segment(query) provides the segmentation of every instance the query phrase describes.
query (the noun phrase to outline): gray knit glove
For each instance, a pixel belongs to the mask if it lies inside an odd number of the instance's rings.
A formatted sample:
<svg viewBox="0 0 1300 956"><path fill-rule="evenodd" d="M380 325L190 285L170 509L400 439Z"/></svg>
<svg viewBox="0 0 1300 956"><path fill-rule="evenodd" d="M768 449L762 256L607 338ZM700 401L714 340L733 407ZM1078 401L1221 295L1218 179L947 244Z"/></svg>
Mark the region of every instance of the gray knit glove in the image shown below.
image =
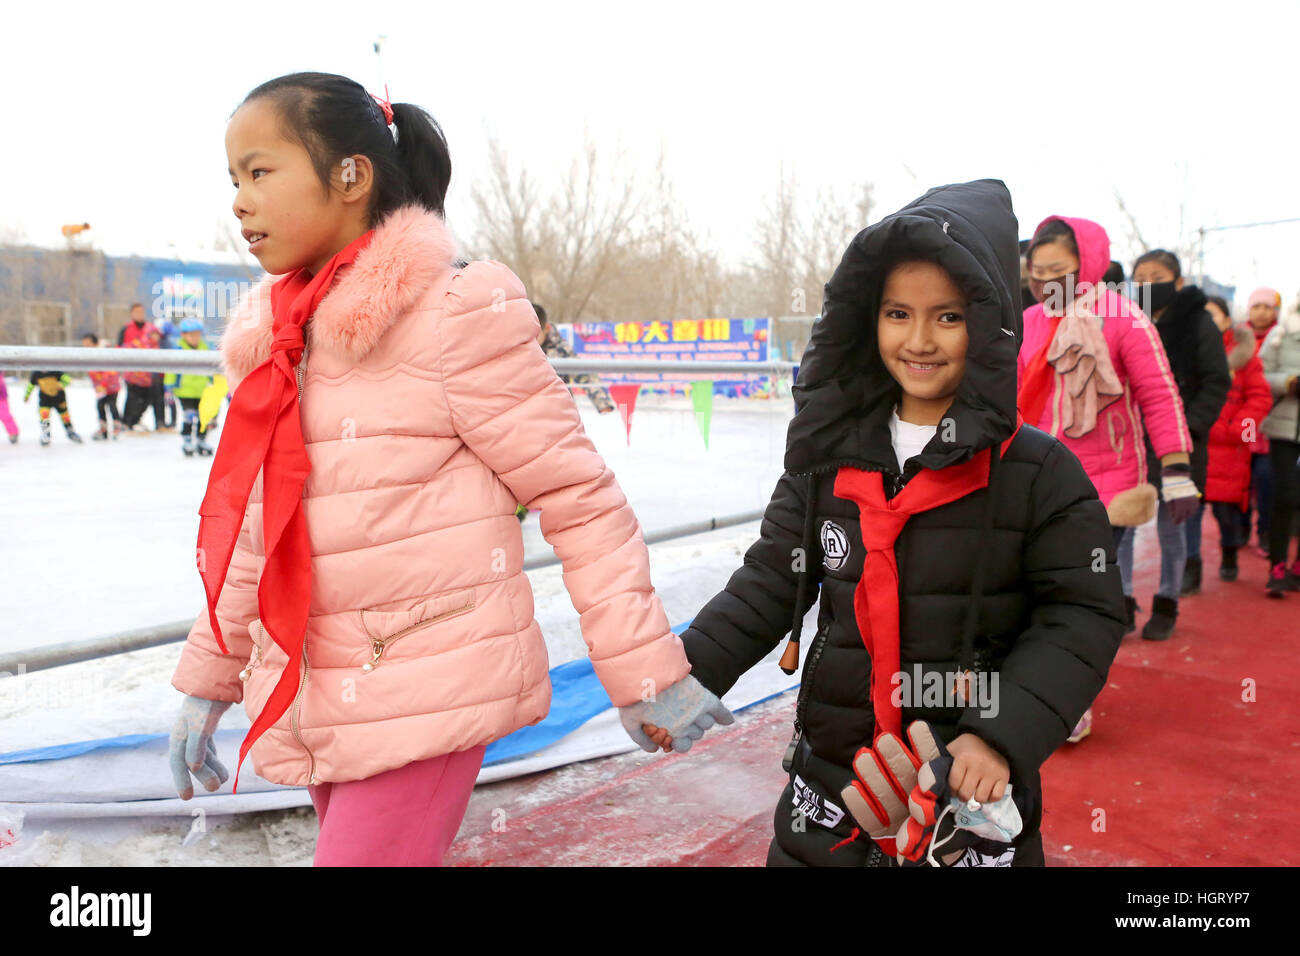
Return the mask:
<svg viewBox="0 0 1300 956"><path fill-rule="evenodd" d="M232 704L227 701L213 701L186 694L171 733L169 761L178 795L184 800L192 799L194 792L190 773L210 792L216 791L229 777L228 771L218 759L212 737L221 716Z"/></svg>
<svg viewBox="0 0 1300 956"><path fill-rule="evenodd" d="M626 731L643 750L652 753L659 749L642 728L642 724L650 724L668 731L674 752L687 752L695 741L716 724L727 725L734 723L734 717L715 695L706 689L692 676L688 675L680 681L657 693L653 699L619 708L620 719Z"/></svg>

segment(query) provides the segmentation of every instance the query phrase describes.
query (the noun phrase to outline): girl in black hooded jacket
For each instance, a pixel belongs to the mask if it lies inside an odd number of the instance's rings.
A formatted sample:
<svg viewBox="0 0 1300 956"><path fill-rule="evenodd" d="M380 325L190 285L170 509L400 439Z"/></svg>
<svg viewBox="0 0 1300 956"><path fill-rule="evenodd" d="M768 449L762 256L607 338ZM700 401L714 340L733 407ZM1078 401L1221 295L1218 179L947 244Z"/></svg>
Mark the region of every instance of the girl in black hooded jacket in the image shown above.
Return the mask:
<svg viewBox="0 0 1300 956"><path fill-rule="evenodd" d="M1106 511L1076 457L1056 439L1018 421L1016 352L1021 338L1016 219L1004 184L985 180L937 188L856 236L832 277L795 385L796 413L788 431L785 466L754 544L724 590L707 603L682 636L696 679L719 697L791 632L783 667L794 671L804 616L821 592L817 628L806 654L786 766L791 778L776 808L768 865L892 865L895 861L861 831L840 793L854 782L853 757L885 728L896 733L924 720L953 754L952 793L988 804L1003 796L1007 782L1023 822L1010 865L1042 864L1039 769L1100 691L1123 634L1124 603ZM974 675L965 702L950 690L961 672Z"/></svg>

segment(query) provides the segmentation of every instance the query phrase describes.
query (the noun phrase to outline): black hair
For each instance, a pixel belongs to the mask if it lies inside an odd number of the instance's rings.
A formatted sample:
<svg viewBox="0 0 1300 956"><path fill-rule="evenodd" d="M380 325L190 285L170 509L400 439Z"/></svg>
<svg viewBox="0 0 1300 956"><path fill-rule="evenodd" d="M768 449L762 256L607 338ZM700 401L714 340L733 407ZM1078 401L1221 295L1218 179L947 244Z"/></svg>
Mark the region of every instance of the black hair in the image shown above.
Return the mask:
<svg viewBox="0 0 1300 956"><path fill-rule="evenodd" d="M395 210L412 202L445 217L444 202L451 175L451 160L445 137L438 123L423 108L407 103L392 103L396 142L377 101L358 82L335 74L304 72L281 76L259 85L246 96L241 106L258 99L269 99L279 112L286 137L304 146L326 191L330 188L332 170L346 156L365 155L374 167L374 183L368 215L370 227Z"/></svg>
<svg viewBox="0 0 1300 956"><path fill-rule="evenodd" d="M1123 282L1125 277L1123 267L1121 263L1112 260L1102 277L1102 283L1112 286Z"/></svg>
<svg viewBox="0 0 1300 956"><path fill-rule="evenodd" d="M530 302L531 305L539 320L540 324L544 328L548 324L548 320L545 308L539 304Z"/></svg>
<svg viewBox="0 0 1300 956"><path fill-rule="evenodd" d="M93 331L86 331L82 333L81 339L90 339L94 345L99 345L99 338Z"/></svg>
<svg viewBox="0 0 1300 956"><path fill-rule="evenodd" d="M1207 303L1211 303L1217 306L1227 318L1232 319L1232 313L1228 303L1225 298L1216 295L1207 297Z"/></svg>
<svg viewBox="0 0 1300 956"><path fill-rule="evenodd" d="M1074 257L1079 258L1079 252L1076 239L1073 230L1063 220L1055 219L1044 224L1035 234L1031 241L1025 254L1027 260L1031 260L1036 249L1041 246L1059 242L1066 246Z"/></svg>
<svg viewBox="0 0 1300 956"><path fill-rule="evenodd" d="M1143 253L1134 261L1134 273L1140 265L1149 261L1154 261L1166 267L1171 271L1176 279L1181 277L1181 267L1177 256L1165 249L1155 249Z"/></svg>

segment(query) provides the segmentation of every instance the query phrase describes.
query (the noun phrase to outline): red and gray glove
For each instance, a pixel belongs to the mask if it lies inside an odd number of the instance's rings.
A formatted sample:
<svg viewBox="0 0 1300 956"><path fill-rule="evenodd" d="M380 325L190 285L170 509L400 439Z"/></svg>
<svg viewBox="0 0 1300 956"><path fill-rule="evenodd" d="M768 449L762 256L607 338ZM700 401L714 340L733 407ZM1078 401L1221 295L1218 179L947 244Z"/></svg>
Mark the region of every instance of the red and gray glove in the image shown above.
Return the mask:
<svg viewBox="0 0 1300 956"><path fill-rule="evenodd" d="M951 793L948 780L954 759L926 722L916 721L906 730L910 747L891 734L881 734L871 748L860 748L853 762L856 778L840 795L862 830L902 866L948 866L963 857L968 846L994 856L1006 849L1003 835L1010 839L1020 832L1019 817L1010 801L1010 790L998 806L1005 802L1014 822L1002 831L969 807L963 820L963 803ZM998 836L994 841L980 835L986 833Z"/></svg>
<svg viewBox="0 0 1300 956"><path fill-rule="evenodd" d="M902 828L905 844L907 822L910 818L909 801L917 783L917 775L922 766L947 754L926 722L913 722L907 731L910 748L892 734L885 733L876 738L872 747L860 748L852 762L856 777L841 793L843 801L863 831L875 841L888 856L897 859L900 853L899 836Z"/></svg>

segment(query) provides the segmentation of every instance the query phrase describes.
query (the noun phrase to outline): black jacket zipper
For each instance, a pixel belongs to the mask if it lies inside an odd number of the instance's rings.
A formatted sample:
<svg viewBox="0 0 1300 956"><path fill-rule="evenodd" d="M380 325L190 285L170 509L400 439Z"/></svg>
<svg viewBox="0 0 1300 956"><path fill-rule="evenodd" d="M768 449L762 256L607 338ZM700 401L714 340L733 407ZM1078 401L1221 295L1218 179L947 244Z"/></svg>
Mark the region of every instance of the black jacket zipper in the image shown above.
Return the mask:
<svg viewBox="0 0 1300 956"><path fill-rule="evenodd" d="M800 691L796 702L795 731L783 757L782 766L787 774L791 771L795 754L803 736L803 724L806 714L812 679L830 633L829 622L819 628L807 657L801 681Z"/></svg>

